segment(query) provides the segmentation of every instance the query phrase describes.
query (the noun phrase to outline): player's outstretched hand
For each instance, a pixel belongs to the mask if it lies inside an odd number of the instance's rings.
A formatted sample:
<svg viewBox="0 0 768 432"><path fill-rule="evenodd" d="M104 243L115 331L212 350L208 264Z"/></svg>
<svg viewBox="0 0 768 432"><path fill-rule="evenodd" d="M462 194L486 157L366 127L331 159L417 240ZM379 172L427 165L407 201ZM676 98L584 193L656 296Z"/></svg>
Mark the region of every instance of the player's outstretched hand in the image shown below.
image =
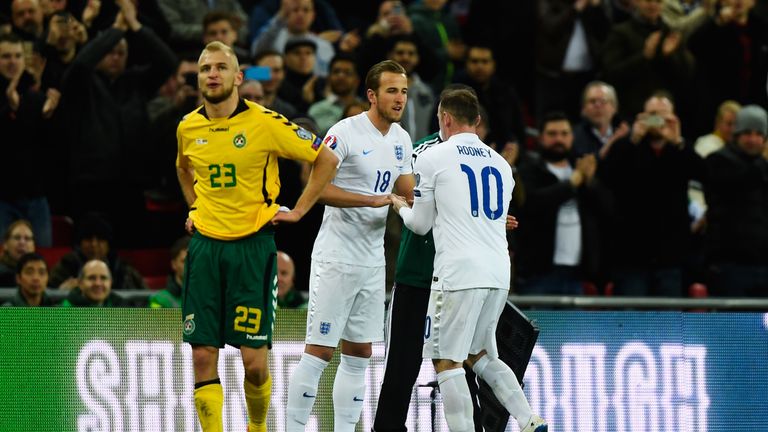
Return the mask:
<svg viewBox="0 0 768 432"><path fill-rule="evenodd" d="M390 195L391 199L393 208L395 212L399 212L400 209L405 207L409 207L409 206L405 198L406 197L402 197L395 194Z"/></svg>
<svg viewBox="0 0 768 432"><path fill-rule="evenodd" d="M301 219L302 215L294 210L281 206L277 214L270 221L272 225L277 225L285 223L296 223Z"/></svg>
<svg viewBox="0 0 768 432"><path fill-rule="evenodd" d="M390 194L388 195L375 195L370 197L370 202L368 206L369 207L377 208L387 206L393 203L392 198L395 195Z"/></svg>
<svg viewBox="0 0 768 432"><path fill-rule="evenodd" d="M513 230L517 228L519 224L517 220L514 216L510 215L507 215L506 220L506 230L509 231Z"/></svg>

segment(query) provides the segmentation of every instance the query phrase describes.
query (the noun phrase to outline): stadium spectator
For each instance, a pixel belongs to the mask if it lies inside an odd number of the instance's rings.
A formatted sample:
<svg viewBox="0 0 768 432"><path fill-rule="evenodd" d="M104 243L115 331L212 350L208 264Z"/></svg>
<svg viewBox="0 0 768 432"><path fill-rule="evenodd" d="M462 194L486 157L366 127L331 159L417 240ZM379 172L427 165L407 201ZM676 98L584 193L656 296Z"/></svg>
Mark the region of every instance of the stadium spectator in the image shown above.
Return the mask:
<svg viewBox="0 0 768 432"><path fill-rule="evenodd" d="M6 186L0 189L0 231L4 231L8 224L17 219L24 218L30 221L41 246L50 246L52 242L51 222L49 204L45 194L46 178L37 168L44 170L48 165L47 152L50 148L45 131L48 120L58 105L58 92L52 91L47 96L36 89L36 84L32 75L25 71L26 62L21 41L13 34L0 36L0 88L2 92L0 99L0 129L3 135L2 158L4 166L0 179Z"/></svg>
<svg viewBox="0 0 768 432"><path fill-rule="evenodd" d="M425 45L425 49L434 53L438 67L437 73L428 80L434 94L439 94L445 86L453 81L456 67L464 58L466 51L466 46L462 40L458 23L445 6L448 0L426 0L411 4L408 9L408 14L412 22L414 33L418 35L419 40Z"/></svg>
<svg viewBox="0 0 768 432"><path fill-rule="evenodd" d="M287 254L281 251L277 251L277 285L278 289L277 298L279 308L292 309L307 309L307 302L299 292L295 288L295 265L293 259Z"/></svg>
<svg viewBox="0 0 768 432"><path fill-rule="evenodd" d="M46 291L48 280L48 269L45 260L41 255L34 253L28 253L21 256L17 264L15 280L18 290L15 296L2 306L54 306L55 302L47 295Z"/></svg>
<svg viewBox="0 0 768 432"><path fill-rule="evenodd" d="M13 26L13 31L25 41L34 43L41 39L43 35L44 27L43 15L39 0L11 0L11 15Z"/></svg>
<svg viewBox="0 0 768 432"><path fill-rule="evenodd" d="M94 260L100 260L108 263L110 276L110 286L117 290L140 289L146 289L146 285L138 271L118 257L117 252L111 247L113 236L111 226L102 218L94 214L85 214L78 220L75 239L77 245L74 250L66 254L51 270L49 283L53 287L64 289L72 289L79 284L78 275L84 263Z"/></svg>
<svg viewBox="0 0 768 432"><path fill-rule="evenodd" d="M239 46L237 43L239 39L239 34L241 26L241 22L235 14L228 12L217 10L207 12L203 19L203 46L213 41L220 41L233 48L237 56L241 66L247 64L251 57L249 51Z"/></svg>
<svg viewBox="0 0 768 432"><path fill-rule="evenodd" d="M314 0L282 0L281 7L279 11L270 22L268 26L254 41L250 51L254 54L264 50L274 50L288 55L288 41L299 39L313 41L316 59L313 65L314 72L317 76L324 77L328 75L330 63L335 54L334 46L327 40L311 31L312 24L315 18Z"/></svg>
<svg viewBox="0 0 768 432"><path fill-rule="evenodd" d="M308 39L291 39L285 46L284 62L285 66L285 78L278 92L280 97L295 107L300 112L306 112L311 104L323 98L326 85L326 79L315 74L316 51L317 47L313 41Z"/></svg>
<svg viewBox="0 0 768 432"><path fill-rule="evenodd" d="M263 87L260 81L254 80L246 80L239 86L239 94L242 98L259 104L263 106L264 100L265 99Z"/></svg>
<svg viewBox="0 0 768 432"><path fill-rule="evenodd" d="M393 38L393 47L388 54L388 58L401 64L406 71L408 78L408 89L409 97L403 115L401 124L412 138L419 139L429 135L435 106L435 97L430 87L420 77L416 70L420 63L418 46L413 37L404 35Z"/></svg>
<svg viewBox="0 0 768 432"><path fill-rule="evenodd" d="M705 236L707 257L711 273L709 287L712 294L717 296L738 297L751 296L768 297L768 163L764 156L768 134L768 117L764 108L754 105L748 105L741 109L736 116L733 139L723 148L709 155L706 160L708 178L704 188L709 209L707 214L708 224Z"/></svg>
<svg viewBox="0 0 768 432"><path fill-rule="evenodd" d="M741 108L741 105L734 101L730 100L722 103L718 109L715 121L715 129L712 133L698 138L695 142L694 149L698 155L704 158L722 148L728 143L732 141L733 135L733 130L737 114ZM702 183L697 181L691 181L689 185L689 189L688 193L690 202L689 211L694 219L692 226L695 241L701 241L706 223L706 215L707 206Z"/></svg>
<svg viewBox="0 0 768 432"><path fill-rule="evenodd" d="M494 54L490 48L478 45L468 47L465 72L457 77L457 82L468 85L474 89L482 106L489 112L488 120L491 126L491 131L488 137L488 145L497 148L503 149L507 143L524 144L526 137L521 105L515 89L510 85L500 80L496 74Z"/></svg>
<svg viewBox="0 0 768 432"><path fill-rule="evenodd" d="M53 13L48 22L48 31L40 54L46 59L41 80L43 89L52 88L59 89L66 68L74 61L79 47L85 44L88 39L88 34L84 25L79 22L67 11Z"/></svg>
<svg viewBox="0 0 768 432"><path fill-rule="evenodd" d="M538 33L536 39L536 68L538 73L536 77L536 118L540 118L545 113L556 110L565 111L571 121L578 119L579 107L579 97L585 85L594 79L599 67L599 54L611 26L604 0L539 0L537 4Z"/></svg>
<svg viewBox="0 0 768 432"><path fill-rule="evenodd" d="M714 13L715 7L719 0L663 0L661 15L663 20L669 25L672 30L681 32L685 40L704 23Z"/></svg>
<svg viewBox="0 0 768 432"><path fill-rule="evenodd" d="M290 119L295 118L299 113L295 107L281 98L278 93L285 78L285 67L283 55L276 51L270 50L266 50L258 53L254 58L253 63L257 66L266 67L270 69L270 75L268 80L261 81L264 92L264 100L261 104L265 107L280 113Z"/></svg>
<svg viewBox="0 0 768 432"><path fill-rule="evenodd" d="M168 277L165 288L150 296L148 300L148 306L151 308L180 308L182 304L182 292L184 271L187 253L190 237L185 236L175 241L170 250L170 254L171 258L170 262L171 272Z"/></svg>
<svg viewBox="0 0 768 432"><path fill-rule="evenodd" d="M356 102L349 105L345 107L343 113L342 118L346 118L354 116L366 111L370 108L369 103L363 101L359 101L361 102Z"/></svg>
<svg viewBox="0 0 768 432"><path fill-rule="evenodd" d="M79 273L78 280L78 286L70 292L66 298L61 303L60 307L120 307L127 306L128 303L112 291L112 285L113 279L109 268L105 262L97 259L93 259L86 262Z"/></svg>
<svg viewBox="0 0 768 432"><path fill-rule="evenodd" d="M157 96L149 102L147 108L148 116L150 121L153 159L149 160L145 168L152 177L151 183L156 186L144 194L152 196L154 200L170 205L172 203L179 208L177 219L185 217L183 209L183 199L176 177L175 162L177 155L177 149L175 143L177 125L184 115L192 111L201 104L201 95L197 85L197 62L182 60L179 65L176 73L166 81L160 89ZM174 241L180 233L168 232L169 236L165 243ZM173 228L178 227L177 220L173 220Z"/></svg>
<svg viewBox="0 0 768 432"><path fill-rule="evenodd" d="M714 130L712 133L700 137L695 141L694 149L702 158L706 158L708 155L717 151L724 147L726 143L732 142L733 132L737 115L742 106L737 102L732 100L727 100L719 105L715 119Z"/></svg>
<svg viewBox="0 0 768 432"><path fill-rule="evenodd" d="M521 162L519 168L520 179L525 191L525 200L517 214L520 225L516 232L515 265L516 292L527 295L580 295L582 291L582 281L588 280L601 282L603 250L599 226L603 226L611 210L610 193L595 176L598 158L590 153L572 160L573 135L570 123L566 114L561 112L553 112L545 115L541 122L538 154L532 153Z"/></svg>
<svg viewBox="0 0 768 432"><path fill-rule="evenodd" d="M79 52L64 76L62 87L64 97L62 114L66 123L70 148L69 180L71 213L74 218L87 211L105 212L116 228L116 241L120 248L142 242L145 231L142 222L144 215L144 190L152 187L151 170L145 168L152 165L158 156L150 146L151 140L147 137L150 126L146 105L177 68L177 60L172 51L149 28L138 21L135 8L130 0L120 0L121 10L111 28L101 33ZM143 51L151 60L150 65L126 67L129 46L136 51Z"/></svg>
<svg viewBox="0 0 768 432"><path fill-rule="evenodd" d="M708 19L690 37L688 45L696 60L698 93L697 132L704 133L709 129L711 120L719 104L726 100L734 100L742 104L757 104L768 109L768 98L766 94L766 77L768 73L768 23L753 12L755 0L719 0L716 14Z"/></svg>
<svg viewBox="0 0 768 432"><path fill-rule="evenodd" d="M325 0L314 0L315 14L315 18L312 23L311 30L317 33L322 37L330 41L337 40L343 31L342 23L336 13L332 4ZM286 3L281 0L255 0L257 4L254 5L249 14L249 34L251 44L268 26L273 17L280 12L281 7ZM344 13L350 11L346 7ZM240 0L243 2L248 0Z"/></svg>
<svg viewBox="0 0 768 432"><path fill-rule="evenodd" d="M593 81L585 87L582 97L581 122L576 125L573 132L574 137L573 148L574 156L579 157L586 154L593 154L600 159L604 158L612 145L616 140L627 135L629 131L629 125L617 117L618 101L615 89L609 84L599 81Z"/></svg>
<svg viewBox="0 0 768 432"><path fill-rule="evenodd" d="M612 227L606 229L613 244L608 256L612 259L614 292L618 295L645 296L649 295L680 296L682 292L682 267L690 253L690 221L687 191L690 180L702 180L704 173L704 162L682 138L680 121L675 114L674 106L668 94L656 93L646 100L644 111L636 116L630 135L614 143L598 170L599 177L614 193L615 209Z"/></svg>
<svg viewBox="0 0 768 432"><path fill-rule="evenodd" d="M0 12L0 35L3 35L12 33L12 23L10 18L6 15L5 14Z"/></svg>
<svg viewBox="0 0 768 432"><path fill-rule="evenodd" d="M67 0L39 0L39 4L45 21L47 22L53 14L66 11L68 4Z"/></svg>
<svg viewBox="0 0 768 432"><path fill-rule="evenodd" d="M641 112L648 95L659 89L667 89L671 91L679 105L678 109L685 108L685 98L690 90L690 84L694 75L694 61L683 40L681 33L671 30L661 17L661 0L634 0L635 14L632 19L614 26L606 40L601 57L603 79L614 86L621 99L619 111L622 118L633 118L636 113Z"/></svg>
<svg viewBox="0 0 768 432"><path fill-rule="evenodd" d="M15 285L16 281L15 279L17 266L20 259L23 255L35 252L35 240L31 223L23 219L12 222L5 231L4 236L3 251L0 257L0 287L11 287Z"/></svg>
<svg viewBox="0 0 768 432"><path fill-rule="evenodd" d="M328 129L341 119L344 107L359 100L357 95L360 79L354 59L345 53L340 53L335 56L331 62L327 82L330 91L325 98L312 104L306 113L317 123L319 135L324 136Z"/></svg>
<svg viewBox="0 0 768 432"><path fill-rule="evenodd" d="M212 1L190 0L157 0L161 12L170 27L170 45L177 50L190 50L198 48L203 37L203 19L208 12L215 10L227 12L235 16L241 24L248 21L248 16L243 10L238 0L218 0ZM243 42L247 39L245 34L239 34L239 41Z"/></svg>

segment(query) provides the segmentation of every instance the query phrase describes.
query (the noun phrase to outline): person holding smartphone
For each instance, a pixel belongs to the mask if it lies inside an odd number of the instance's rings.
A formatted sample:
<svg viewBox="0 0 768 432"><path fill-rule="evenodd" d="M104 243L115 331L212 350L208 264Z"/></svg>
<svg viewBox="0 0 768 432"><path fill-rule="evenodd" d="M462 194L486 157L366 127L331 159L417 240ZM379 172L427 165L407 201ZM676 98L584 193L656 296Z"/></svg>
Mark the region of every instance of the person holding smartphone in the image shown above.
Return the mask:
<svg viewBox="0 0 768 432"><path fill-rule="evenodd" d="M646 99L643 112L637 115L630 134L613 145L598 169L598 175L613 192L615 202L609 255L613 262L613 277L615 295L646 296L651 295L676 297L683 293L683 265L692 251L687 189L690 180L702 180L704 173L703 161L684 140L680 132L681 127L671 96L659 91Z"/></svg>

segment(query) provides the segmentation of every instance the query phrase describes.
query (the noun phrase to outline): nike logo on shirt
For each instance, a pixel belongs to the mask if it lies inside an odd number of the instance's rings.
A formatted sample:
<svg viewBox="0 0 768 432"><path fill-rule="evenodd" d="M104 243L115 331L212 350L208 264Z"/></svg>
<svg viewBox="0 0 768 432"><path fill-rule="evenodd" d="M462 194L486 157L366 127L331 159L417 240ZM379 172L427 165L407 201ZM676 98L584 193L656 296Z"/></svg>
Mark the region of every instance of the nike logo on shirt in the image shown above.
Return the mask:
<svg viewBox="0 0 768 432"><path fill-rule="evenodd" d="M304 392L303 395L303 397L310 398L314 398L317 396L315 395L310 395L306 392Z"/></svg>
<svg viewBox="0 0 768 432"><path fill-rule="evenodd" d="M369 149L367 150L363 150L363 155L367 155L371 153L373 150L374 149Z"/></svg>

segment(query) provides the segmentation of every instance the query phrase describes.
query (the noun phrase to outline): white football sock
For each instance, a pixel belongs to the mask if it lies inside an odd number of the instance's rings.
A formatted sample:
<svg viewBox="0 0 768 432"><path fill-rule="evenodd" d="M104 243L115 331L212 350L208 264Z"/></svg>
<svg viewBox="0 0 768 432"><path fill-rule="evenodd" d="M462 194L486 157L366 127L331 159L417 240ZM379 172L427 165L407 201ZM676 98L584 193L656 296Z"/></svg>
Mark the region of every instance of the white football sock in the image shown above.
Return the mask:
<svg viewBox="0 0 768 432"><path fill-rule="evenodd" d="M466 380L463 368L451 369L441 372L437 376L438 382L443 401L443 405L446 421L451 432L474 432L473 410L470 392Z"/></svg>
<svg viewBox="0 0 768 432"><path fill-rule="evenodd" d="M311 413L313 405L316 399L319 380L328 362L307 353L303 353L301 359L290 377L288 388L288 399L286 413L286 432L301 432L303 431Z"/></svg>
<svg viewBox="0 0 768 432"><path fill-rule="evenodd" d="M333 389L334 417L334 432L354 432L363 407L365 392L365 373L369 363L370 359L341 354L341 361L336 374Z"/></svg>
<svg viewBox="0 0 768 432"><path fill-rule="evenodd" d="M473 365L473 371L490 386L494 394L511 415L517 420L521 430L526 426L532 414L531 408L513 371L503 362L499 359L490 359L488 355L485 355Z"/></svg>

